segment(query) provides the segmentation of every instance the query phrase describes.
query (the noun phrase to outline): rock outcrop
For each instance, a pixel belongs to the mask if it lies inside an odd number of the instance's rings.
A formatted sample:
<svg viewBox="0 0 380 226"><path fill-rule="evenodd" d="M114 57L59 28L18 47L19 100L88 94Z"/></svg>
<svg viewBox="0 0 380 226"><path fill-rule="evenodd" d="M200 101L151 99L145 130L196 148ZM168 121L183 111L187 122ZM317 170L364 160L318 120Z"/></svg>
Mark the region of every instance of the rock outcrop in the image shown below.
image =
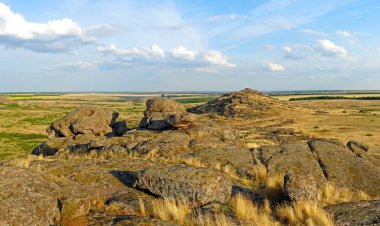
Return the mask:
<svg viewBox="0 0 380 226"><path fill-rule="evenodd" d="M326 211L334 216L336 224L339 225L380 225L380 200L375 200L373 201L363 201L343 203L333 205L325 207Z"/></svg>
<svg viewBox="0 0 380 226"><path fill-rule="evenodd" d="M189 112L200 114L213 113L224 116L229 117L242 117L244 118L257 117L273 109L274 107L285 106L285 103L276 99L270 97L264 94L254 90L248 88L241 91L229 93L222 96L201 106L198 106L188 109Z"/></svg>
<svg viewBox="0 0 380 226"><path fill-rule="evenodd" d="M232 182L227 176L219 171L203 168L198 168L181 165L176 165L163 168L149 168L136 174L137 179L136 186L141 189L147 189L152 193L165 198L183 199L195 205L201 205L213 202L225 203L230 198L232 190Z"/></svg>
<svg viewBox="0 0 380 226"><path fill-rule="evenodd" d="M284 190L285 194L289 200L296 202L301 201L312 200L316 200L318 191L316 182L313 176L309 174L310 175L296 174L287 174L289 175L285 175L284 182Z"/></svg>
<svg viewBox="0 0 380 226"><path fill-rule="evenodd" d="M141 128L146 128L154 130L161 130L173 128L185 128L191 125L196 118L196 116L190 113L188 113L183 105L175 101L176 100L157 98L147 100L146 104L147 108L144 113L144 118L141 120L140 125Z"/></svg>
<svg viewBox="0 0 380 226"><path fill-rule="evenodd" d="M11 167L0 167L0 225L55 225L59 223L60 219L60 212L58 203L58 199L60 196L60 187L56 184L50 181L39 173L23 169Z"/></svg>
<svg viewBox="0 0 380 226"><path fill-rule="evenodd" d="M332 182L338 186L347 188L353 191L361 190L370 195L375 197L380 194L380 166L373 164L370 156L363 158L355 154L343 144L335 140L323 139L314 139L306 143L300 143L286 144L278 146L265 146L259 149L256 154L261 161L267 166L269 175L274 175L278 173L297 175L311 175L315 180L317 187L321 189L326 181Z"/></svg>
<svg viewBox="0 0 380 226"><path fill-rule="evenodd" d="M118 113L108 109L104 109L97 107L82 107L53 122L47 129L48 137L51 139L57 137L69 137L81 134L92 134L98 136L103 136L109 133L112 133L112 127L116 122L116 120L119 114Z"/></svg>

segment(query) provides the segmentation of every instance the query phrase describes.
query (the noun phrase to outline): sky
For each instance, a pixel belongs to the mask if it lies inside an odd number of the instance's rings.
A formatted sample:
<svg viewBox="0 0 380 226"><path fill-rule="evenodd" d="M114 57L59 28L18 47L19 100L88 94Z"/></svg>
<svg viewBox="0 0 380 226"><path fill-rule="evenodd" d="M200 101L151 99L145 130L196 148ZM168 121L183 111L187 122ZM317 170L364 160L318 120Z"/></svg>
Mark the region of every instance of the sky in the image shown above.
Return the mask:
<svg viewBox="0 0 380 226"><path fill-rule="evenodd" d="M297 90L351 90L380 89L380 2L376 0L250 0L229 1L225 0L177 0L62 0L58 1L44 0L0 0L0 92L32 92L119 91L229 91L250 88L264 91Z"/></svg>

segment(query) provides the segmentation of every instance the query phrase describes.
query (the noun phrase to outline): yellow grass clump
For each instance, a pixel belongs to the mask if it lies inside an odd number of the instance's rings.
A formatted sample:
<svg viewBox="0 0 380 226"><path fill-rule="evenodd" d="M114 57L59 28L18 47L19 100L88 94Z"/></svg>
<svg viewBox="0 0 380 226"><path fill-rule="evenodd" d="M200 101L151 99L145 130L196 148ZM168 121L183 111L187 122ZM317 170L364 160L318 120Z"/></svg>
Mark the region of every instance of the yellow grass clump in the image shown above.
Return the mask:
<svg viewBox="0 0 380 226"><path fill-rule="evenodd" d="M271 213L270 206L269 202L267 201L264 208L260 208L256 205L248 198L242 195L243 194L239 194L234 197L233 204L233 208L235 213L238 218L246 222L251 225L264 226L279 225L272 218L270 214Z"/></svg>
<svg viewBox="0 0 380 226"><path fill-rule="evenodd" d="M189 204L185 201L181 200L167 199L158 199L152 201L152 212L154 217L161 219L165 221L173 221L182 225L189 221L189 216L191 215L192 211Z"/></svg>
<svg viewBox="0 0 380 226"><path fill-rule="evenodd" d="M322 206L345 202L363 200L370 200L371 198L369 195L364 192L359 190L360 191L353 192L346 188L337 186L333 183L331 182L327 182L323 189L322 189L318 191L317 200Z"/></svg>
<svg viewBox="0 0 380 226"><path fill-rule="evenodd" d="M22 158L13 160L12 165L16 167L23 168L29 168L32 162L38 160L43 160L43 156L41 155L37 156L35 155L30 155L26 158Z"/></svg>
<svg viewBox="0 0 380 226"><path fill-rule="evenodd" d="M295 202L291 204L283 204L277 207L275 215L281 221L290 225L306 225L311 226L318 225L329 226L333 226L334 222L333 218L320 207L318 205L316 202L310 202L304 201L302 202Z"/></svg>

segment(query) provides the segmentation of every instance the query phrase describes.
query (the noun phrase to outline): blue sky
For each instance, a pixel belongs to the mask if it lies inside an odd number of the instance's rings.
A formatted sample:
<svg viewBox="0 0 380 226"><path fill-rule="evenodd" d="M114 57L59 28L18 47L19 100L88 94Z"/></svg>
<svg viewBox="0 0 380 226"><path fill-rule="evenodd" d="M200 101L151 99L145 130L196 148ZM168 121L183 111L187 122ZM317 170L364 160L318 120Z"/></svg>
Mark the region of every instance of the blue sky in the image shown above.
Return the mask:
<svg viewBox="0 0 380 226"><path fill-rule="evenodd" d="M192 1L96 0L63 0L59 1L37 0L33 1L11 0L0 0L0 92L41 91L174 91L237 90L247 87L262 90L367 89L380 89L380 2L373 0L329 0L311 1L303 0L239 1L208 1L196 0Z"/></svg>

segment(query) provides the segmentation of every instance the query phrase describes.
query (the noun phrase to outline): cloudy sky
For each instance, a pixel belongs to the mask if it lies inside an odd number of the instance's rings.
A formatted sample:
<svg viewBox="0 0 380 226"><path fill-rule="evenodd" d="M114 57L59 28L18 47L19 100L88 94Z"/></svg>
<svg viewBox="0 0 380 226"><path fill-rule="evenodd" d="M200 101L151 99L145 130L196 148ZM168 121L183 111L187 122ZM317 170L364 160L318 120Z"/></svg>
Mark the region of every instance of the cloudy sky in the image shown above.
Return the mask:
<svg viewBox="0 0 380 226"><path fill-rule="evenodd" d="M172 1L168 0L64 0L57 1L45 0L25 1L21 0L0 0L0 92L29 91L213 91L225 91L241 89L247 87L262 90L356 89L380 89L380 2L375 0L270 0L243 0L239 1L215 0Z"/></svg>

